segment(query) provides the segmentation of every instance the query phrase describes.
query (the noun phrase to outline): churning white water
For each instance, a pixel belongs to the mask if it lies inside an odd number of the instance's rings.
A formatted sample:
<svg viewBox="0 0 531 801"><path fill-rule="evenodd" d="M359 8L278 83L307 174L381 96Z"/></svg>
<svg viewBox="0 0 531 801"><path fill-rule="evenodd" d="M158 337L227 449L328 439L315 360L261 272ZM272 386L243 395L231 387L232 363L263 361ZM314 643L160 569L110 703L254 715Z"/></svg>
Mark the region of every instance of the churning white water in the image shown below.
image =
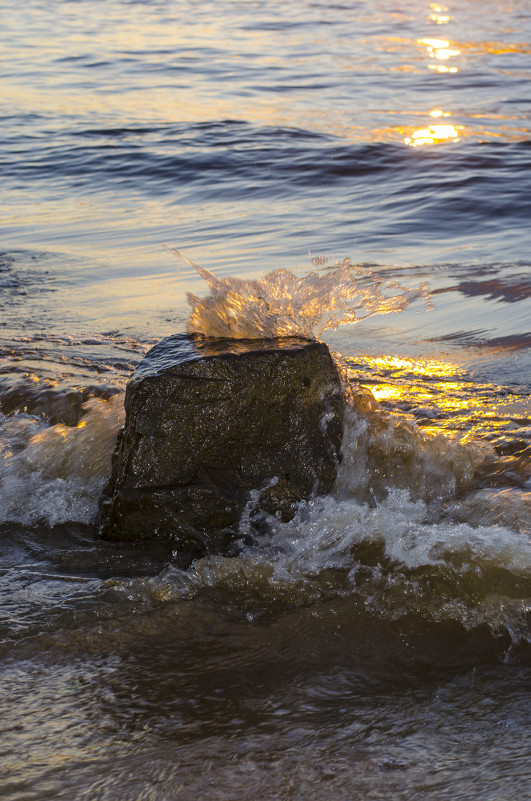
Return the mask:
<svg viewBox="0 0 531 801"><path fill-rule="evenodd" d="M367 388L349 378L348 366L338 358L348 404L340 465L335 487L329 496L302 503L290 523L269 518L266 533L258 535L249 524L249 514L242 515L239 544L233 555L204 557L185 572L170 564L157 577L110 581L112 592L142 599L142 603L194 597L215 591L253 616L258 609L311 605L333 597L349 597L380 615L398 617L417 611L433 620L452 619L470 627L482 623L510 630L516 639L524 635L529 605L520 587L531 582L531 496L521 485L495 489L481 483L481 472L498 470L496 450L485 440L423 432L413 421L385 410ZM108 400L95 399L85 404L81 420L74 426L54 425L24 413L1 418L2 450L0 454L0 522L50 526L70 522L89 524L96 515L100 493L108 476L116 435L124 420L123 393ZM259 280L217 279L211 272L194 265L211 290L205 299L189 296L192 309L188 324L189 332L233 338L318 337L324 330L374 315L400 311L417 298L430 299L426 285L409 290L394 282L385 282L346 260L322 274L314 273L300 279L287 270L276 270ZM249 498L248 513L256 501L257 489Z"/></svg>
<svg viewBox="0 0 531 801"><path fill-rule="evenodd" d="M50 425L37 417L21 414L0 418L0 522L13 521L29 525L43 522L49 525L71 521L89 523L96 514L100 491L110 472L112 455L118 431L124 420L123 392L108 400L92 399L84 404L85 415L75 427L62 424Z"/></svg>

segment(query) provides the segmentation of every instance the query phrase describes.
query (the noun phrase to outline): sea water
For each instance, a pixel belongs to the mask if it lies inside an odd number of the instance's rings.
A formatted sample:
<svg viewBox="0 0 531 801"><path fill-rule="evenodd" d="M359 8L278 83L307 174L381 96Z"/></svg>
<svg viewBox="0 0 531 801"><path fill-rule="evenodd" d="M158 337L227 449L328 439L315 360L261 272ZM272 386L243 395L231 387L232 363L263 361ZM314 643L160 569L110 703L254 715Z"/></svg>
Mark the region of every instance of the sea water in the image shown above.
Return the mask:
<svg viewBox="0 0 531 801"><path fill-rule="evenodd" d="M2 796L10 801L51 798L120 801L183 799L458 799L523 801L529 797L531 546L531 373L530 148L531 6L529 2L315 2L154 0L150 2L32 0L19 9L1 2L0 255L0 753ZM182 571L177 555L158 547L96 542L92 523L122 419L124 384L141 357L160 337L188 330L236 336L302 335L329 343L350 391L342 460L333 493L302 504L289 524L271 518L267 532L251 539L244 514L238 557L205 557Z"/></svg>

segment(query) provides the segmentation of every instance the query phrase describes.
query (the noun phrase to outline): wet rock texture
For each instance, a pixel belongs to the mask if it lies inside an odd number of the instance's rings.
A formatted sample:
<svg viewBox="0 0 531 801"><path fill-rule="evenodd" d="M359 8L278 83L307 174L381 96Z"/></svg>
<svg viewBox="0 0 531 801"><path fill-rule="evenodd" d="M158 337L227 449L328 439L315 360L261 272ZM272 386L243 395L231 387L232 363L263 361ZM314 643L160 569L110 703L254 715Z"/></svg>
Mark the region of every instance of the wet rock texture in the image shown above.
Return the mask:
<svg viewBox="0 0 531 801"><path fill-rule="evenodd" d="M192 558L208 553L225 553L236 536L242 512L247 509L252 520L259 521L264 512L289 520L298 501L330 490L335 480L342 436L344 399L337 370L325 344L296 339L257 341L207 339L177 334L158 343L137 367L126 389L126 423L118 437L111 478L102 498L100 518L100 536L112 540L167 539Z"/></svg>

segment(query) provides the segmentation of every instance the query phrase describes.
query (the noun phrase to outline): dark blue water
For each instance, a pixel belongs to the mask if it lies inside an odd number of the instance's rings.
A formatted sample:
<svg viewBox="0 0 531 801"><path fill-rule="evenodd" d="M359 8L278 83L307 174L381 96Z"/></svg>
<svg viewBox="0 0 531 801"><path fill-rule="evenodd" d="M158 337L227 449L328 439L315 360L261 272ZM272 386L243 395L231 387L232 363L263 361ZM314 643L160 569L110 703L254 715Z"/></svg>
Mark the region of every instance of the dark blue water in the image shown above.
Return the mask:
<svg viewBox="0 0 531 801"><path fill-rule="evenodd" d="M0 733L4 795L11 801L51 798L131 801L182 798L482 799L523 801L529 796L529 613L531 609L531 235L531 3L487 0L335 3L268 0L124 2L116 0L31 0L18 9L0 2L0 574L2 675ZM190 265L169 255L163 242L222 277L258 279L276 267L327 274L346 257L373 270L373 277L431 289L431 309L420 298L403 311L323 333L325 340L345 357L352 376L371 390L389 417L385 430L354 441L343 480L351 499L327 498L304 519L272 530L270 543L237 559L204 561L183 575L165 554L95 544L91 524L122 415L122 391L134 366L154 341L187 327L186 291L205 295L207 287ZM387 499L371 509L354 498L376 486L390 460L395 466Z"/></svg>

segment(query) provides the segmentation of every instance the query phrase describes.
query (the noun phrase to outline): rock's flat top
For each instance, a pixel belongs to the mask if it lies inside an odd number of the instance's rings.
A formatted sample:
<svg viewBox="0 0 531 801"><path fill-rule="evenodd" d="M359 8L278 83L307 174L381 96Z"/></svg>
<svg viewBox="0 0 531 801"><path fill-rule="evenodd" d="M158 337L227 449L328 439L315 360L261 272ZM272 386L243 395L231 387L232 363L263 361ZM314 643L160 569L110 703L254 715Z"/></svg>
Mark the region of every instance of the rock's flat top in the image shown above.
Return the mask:
<svg viewBox="0 0 531 801"><path fill-rule="evenodd" d="M132 380L140 379L159 373L163 370L202 359L208 359L223 356L239 356L251 353L259 354L274 351L295 351L308 348L322 348L327 346L316 341L298 338L289 338L261 340L227 339L207 338L198 334L178 334L166 338L154 345L138 365L133 373Z"/></svg>

